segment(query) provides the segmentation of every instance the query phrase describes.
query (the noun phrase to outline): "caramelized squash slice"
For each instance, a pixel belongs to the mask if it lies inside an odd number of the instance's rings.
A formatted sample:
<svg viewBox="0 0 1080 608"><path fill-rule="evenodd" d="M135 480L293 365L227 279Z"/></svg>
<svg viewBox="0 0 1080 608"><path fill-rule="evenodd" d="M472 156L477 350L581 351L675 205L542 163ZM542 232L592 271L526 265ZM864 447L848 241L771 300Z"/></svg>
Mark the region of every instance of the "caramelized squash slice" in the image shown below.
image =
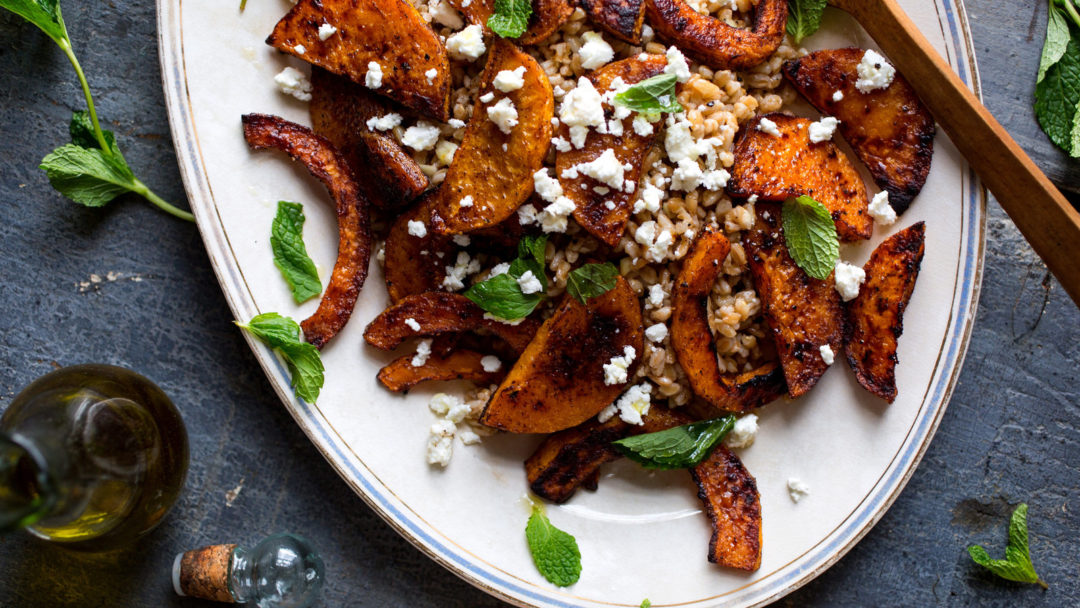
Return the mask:
<svg viewBox="0 0 1080 608"><path fill-rule="evenodd" d="M788 12L788 0L760 0L755 11L753 30L735 28L714 17L698 13L684 0L647 0L646 9L647 20L659 36L709 67L721 70L746 70L763 62L781 45L785 34Z"/></svg>
<svg viewBox="0 0 1080 608"><path fill-rule="evenodd" d="M416 8L405 0L301 0L278 23L265 42L277 49L364 85L377 80L380 84L374 90L420 113L444 122L449 118L449 98L452 82L446 49L434 31L424 22ZM324 41L318 31L324 23L333 26L339 30ZM368 78L372 63L378 64L381 78ZM436 75L429 79L426 74L435 69Z"/></svg>
<svg viewBox="0 0 1080 608"><path fill-rule="evenodd" d="M574 3L570 0L532 0L532 7L533 11L526 31L516 41L522 45L531 45L543 41L553 34L568 20L574 9ZM483 25L486 29L487 22L494 11L494 0L449 0L450 4L456 9L463 14L469 23Z"/></svg>
<svg viewBox="0 0 1080 608"><path fill-rule="evenodd" d="M391 227L384 244L384 276L387 289L392 303L397 303L406 297L440 289L446 273L446 267L453 262L456 249L450 237L436 234L431 227L432 191L423 196L412 208L398 217ZM425 236L419 237L409 233L409 222L422 222L425 227Z"/></svg>
<svg viewBox="0 0 1080 608"><path fill-rule="evenodd" d="M767 363L754 370L735 374L722 374L718 364L714 340L708 324L706 301L731 247L727 238L713 227L706 227L696 238L675 281L671 327L671 343L679 363L687 375L687 379L694 393L720 412L746 412L778 398L787 391L782 369L774 362Z"/></svg>
<svg viewBox="0 0 1080 608"><path fill-rule="evenodd" d="M397 208L412 201L427 189L429 181L415 161L390 136L368 130L366 124L368 119L386 114L391 110L365 88L344 77L336 75L317 67L312 68L312 97L309 107L314 132L326 138L338 149L348 163L363 194L374 207L381 209Z"/></svg>
<svg viewBox="0 0 1080 608"><path fill-rule="evenodd" d="M858 78L857 67L866 51L857 47L819 51L785 63L783 69L784 76L819 110L840 120L839 131L868 169L879 187L888 192L890 202L897 213L903 213L924 186L931 164L936 127L932 115L922 103L909 83L897 74L890 86L867 93L860 92L855 85ZM843 94L838 102L834 97L837 91Z"/></svg>
<svg viewBox="0 0 1080 608"><path fill-rule="evenodd" d="M903 315L911 296L918 276L925 247L925 223L919 222L892 236L876 248L864 269L867 279L856 298L845 305L851 335L846 348L847 359L859 382L866 390L890 403L894 401L897 394L895 371L898 339L903 332Z"/></svg>
<svg viewBox="0 0 1080 608"><path fill-rule="evenodd" d="M585 306L567 294L552 317L546 321L489 402L480 419L483 424L502 430L518 433L550 433L577 425L594 416L617 397L627 387L626 383L606 384L603 366L615 357L622 357L626 347L634 348L636 355L626 375L633 379L643 351L643 328L640 302L625 279L619 277L615 287L605 294L590 299Z"/></svg>
<svg viewBox="0 0 1080 608"><path fill-rule="evenodd" d="M645 136L639 135L632 127L634 114L622 120L622 135L616 135L590 130L582 148L574 148L556 154L556 173L565 195L575 203L574 218L585 229L610 246L618 245L631 212L631 204L635 197L634 191L609 189L604 183L584 175L572 178L562 176L565 171L579 164L594 161L611 148L620 164L632 167L624 172L625 183L637 185L641 175L643 158L655 139L655 133ZM641 54L637 56L611 63L591 73L588 77L599 92L607 91L614 80L619 77L625 84L633 84L662 73L667 64L665 56ZM570 141L569 128L564 124L559 126L560 136ZM611 109L607 107L606 112L610 117Z"/></svg>
<svg viewBox="0 0 1080 608"><path fill-rule="evenodd" d="M326 186L334 202L338 219L339 239L338 253L329 283L315 313L301 323L306 341L322 349L348 322L367 276L372 244L369 223L368 205L355 182L344 159L327 140L313 133L310 129L275 116L259 114L249 114L242 117L244 136L252 150L276 149L284 152L307 167L310 173Z"/></svg>
<svg viewBox="0 0 1080 608"><path fill-rule="evenodd" d="M646 9L646 0L579 0L578 3L590 21L611 35L623 41L633 45L640 45Z"/></svg>
<svg viewBox="0 0 1080 608"><path fill-rule="evenodd" d="M376 378L388 389L395 392L405 391L420 383L428 381L469 380L481 385L497 384L506 376L502 368L494 372L489 372L484 369L482 360L486 355L479 352L467 350L458 350L446 356L431 355L423 365L413 366L413 355L407 355L396 360L381 369Z"/></svg>
<svg viewBox="0 0 1080 608"><path fill-rule="evenodd" d="M722 445L717 447L707 459L690 470L691 474L699 489L698 494L713 528L708 557L709 561L723 566L753 572L760 567L762 543L762 524L760 499L755 480L737 456Z"/></svg>
<svg viewBox="0 0 1080 608"><path fill-rule="evenodd" d="M735 160L727 190L733 196L745 198L754 195L765 201L780 201L801 195L810 196L824 205L834 219L839 237L844 241L866 240L872 235L873 221L868 212L866 189L855 167L832 141L810 143L808 130L813 121L784 114L774 113L755 118L744 127L735 148ZM762 119L774 121L780 133L779 137L758 129Z"/></svg>
<svg viewBox="0 0 1080 608"><path fill-rule="evenodd" d="M495 97L489 102L477 102L462 142L433 201L432 226L440 234L455 234L473 231L500 223L516 211L533 191L533 175L541 166L550 145L554 107L552 87L543 69L536 60L505 39L498 38L493 43L483 75L479 100L490 94ZM516 69L521 66L525 67L523 87L508 93L496 91L493 85L494 78L500 71ZM505 105L507 99L517 113L516 124L505 134L501 127L490 119L488 110L499 104Z"/></svg>
<svg viewBox="0 0 1080 608"><path fill-rule="evenodd" d="M784 239L780 204L758 202L756 206L757 216L755 225L742 236L749 268L762 305L765 318L773 337L790 395L793 399L804 394L812 388L828 368L820 353L821 346L827 345L837 354L843 345L844 323L839 294L835 289L833 276L821 281L808 276L789 255Z"/></svg>

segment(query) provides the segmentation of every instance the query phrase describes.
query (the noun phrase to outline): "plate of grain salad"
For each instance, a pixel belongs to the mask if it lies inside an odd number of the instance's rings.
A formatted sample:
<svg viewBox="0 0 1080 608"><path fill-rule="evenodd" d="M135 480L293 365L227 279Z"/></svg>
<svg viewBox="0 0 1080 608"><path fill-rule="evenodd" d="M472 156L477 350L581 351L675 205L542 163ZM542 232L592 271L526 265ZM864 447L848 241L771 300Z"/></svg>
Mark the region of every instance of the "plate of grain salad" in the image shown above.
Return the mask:
<svg viewBox="0 0 1080 608"><path fill-rule="evenodd" d="M776 601L838 561L881 517L913 473L941 418L964 356L981 280L985 195L974 175L903 78L856 23L840 11L794 0L258 0L245 2L178 0L157 3L164 86L182 174L208 252L234 316L284 405L345 482L391 526L441 566L509 604L524 606L754 606ZM979 84L961 1L901 0L902 7L971 88Z"/></svg>

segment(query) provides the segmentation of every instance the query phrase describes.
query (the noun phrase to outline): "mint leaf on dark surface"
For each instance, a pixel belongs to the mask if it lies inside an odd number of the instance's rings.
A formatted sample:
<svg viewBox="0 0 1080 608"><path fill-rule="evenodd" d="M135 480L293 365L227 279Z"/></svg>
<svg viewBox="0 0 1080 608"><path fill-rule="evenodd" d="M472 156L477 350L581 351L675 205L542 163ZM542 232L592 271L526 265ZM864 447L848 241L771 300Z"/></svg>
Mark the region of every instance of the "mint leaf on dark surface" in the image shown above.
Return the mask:
<svg viewBox="0 0 1080 608"><path fill-rule="evenodd" d="M1022 502L1014 511L1010 519L1007 545L1004 559L992 559L981 546L973 545L968 548L969 554L976 563L986 568L999 577L1018 582L1038 584L1044 588L1049 587L1038 576L1031 561L1028 540L1027 515L1028 506Z"/></svg>

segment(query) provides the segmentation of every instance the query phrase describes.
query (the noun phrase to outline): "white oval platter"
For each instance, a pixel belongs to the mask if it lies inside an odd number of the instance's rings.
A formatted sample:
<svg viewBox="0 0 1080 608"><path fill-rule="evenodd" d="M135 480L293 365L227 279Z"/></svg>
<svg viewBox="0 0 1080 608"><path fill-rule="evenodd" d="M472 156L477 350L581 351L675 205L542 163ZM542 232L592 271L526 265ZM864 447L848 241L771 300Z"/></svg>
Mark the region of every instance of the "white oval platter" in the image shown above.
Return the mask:
<svg viewBox="0 0 1080 608"><path fill-rule="evenodd" d="M287 372L271 352L249 338L251 347L285 406L340 476L388 523L438 563L485 591L520 606L567 607L638 606L645 597L655 606L754 606L774 601L820 574L849 550L883 514L906 483L933 435L957 378L975 312L982 265L985 195L971 171L945 135L939 133L929 182L911 208L892 229L878 231L871 243L843 250L844 258L861 265L884 236L916 221L927 221L926 256L900 344L898 374L899 398L889 407L860 389L840 360L807 397L764 407L757 442L740 454L759 485L763 515L763 561L753 575L720 569L705 561L710 529L686 472L648 474L624 462L608 467L597 493L581 492L565 506L548 508L553 523L577 536L584 570L578 584L562 590L544 581L531 562L523 532L528 511L522 462L539 440L533 437L497 436L470 448L457 443L453 460L445 471L426 465L425 444L433 416L425 406L434 389L415 390L405 397L388 393L375 382L376 371L392 358L363 344L362 329L388 302L376 263L349 325L324 351L327 381L317 405L302 403L291 393ZM272 79L285 65L303 66L262 43L289 4L283 0L253 0L241 15L238 0L158 0L160 58L173 138L189 199L219 281L237 320L272 310L299 319L313 312L316 301L297 308L272 261L267 239L277 200L302 201L308 217L304 239L325 277L336 257L336 222L325 190L302 169L277 153L250 153L241 135L240 115L251 112L272 113L308 125L307 106L278 92ZM961 0L901 0L901 5L962 78L977 91L977 73ZM847 16L829 9L822 31L804 43L811 48L874 44ZM811 495L796 505L787 497L787 478L796 476L811 486Z"/></svg>

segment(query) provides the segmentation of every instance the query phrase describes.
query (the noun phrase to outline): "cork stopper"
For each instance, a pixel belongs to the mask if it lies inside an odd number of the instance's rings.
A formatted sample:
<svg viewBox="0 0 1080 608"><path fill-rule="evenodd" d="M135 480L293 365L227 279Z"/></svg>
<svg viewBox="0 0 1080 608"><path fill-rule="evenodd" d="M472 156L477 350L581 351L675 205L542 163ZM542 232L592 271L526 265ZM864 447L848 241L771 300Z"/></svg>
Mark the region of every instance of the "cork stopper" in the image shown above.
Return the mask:
<svg viewBox="0 0 1080 608"><path fill-rule="evenodd" d="M228 588L228 577L232 553L237 545L233 544L209 546L177 555L173 568L173 581L174 589L178 595L220 602L235 603L233 597Z"/></svg>

